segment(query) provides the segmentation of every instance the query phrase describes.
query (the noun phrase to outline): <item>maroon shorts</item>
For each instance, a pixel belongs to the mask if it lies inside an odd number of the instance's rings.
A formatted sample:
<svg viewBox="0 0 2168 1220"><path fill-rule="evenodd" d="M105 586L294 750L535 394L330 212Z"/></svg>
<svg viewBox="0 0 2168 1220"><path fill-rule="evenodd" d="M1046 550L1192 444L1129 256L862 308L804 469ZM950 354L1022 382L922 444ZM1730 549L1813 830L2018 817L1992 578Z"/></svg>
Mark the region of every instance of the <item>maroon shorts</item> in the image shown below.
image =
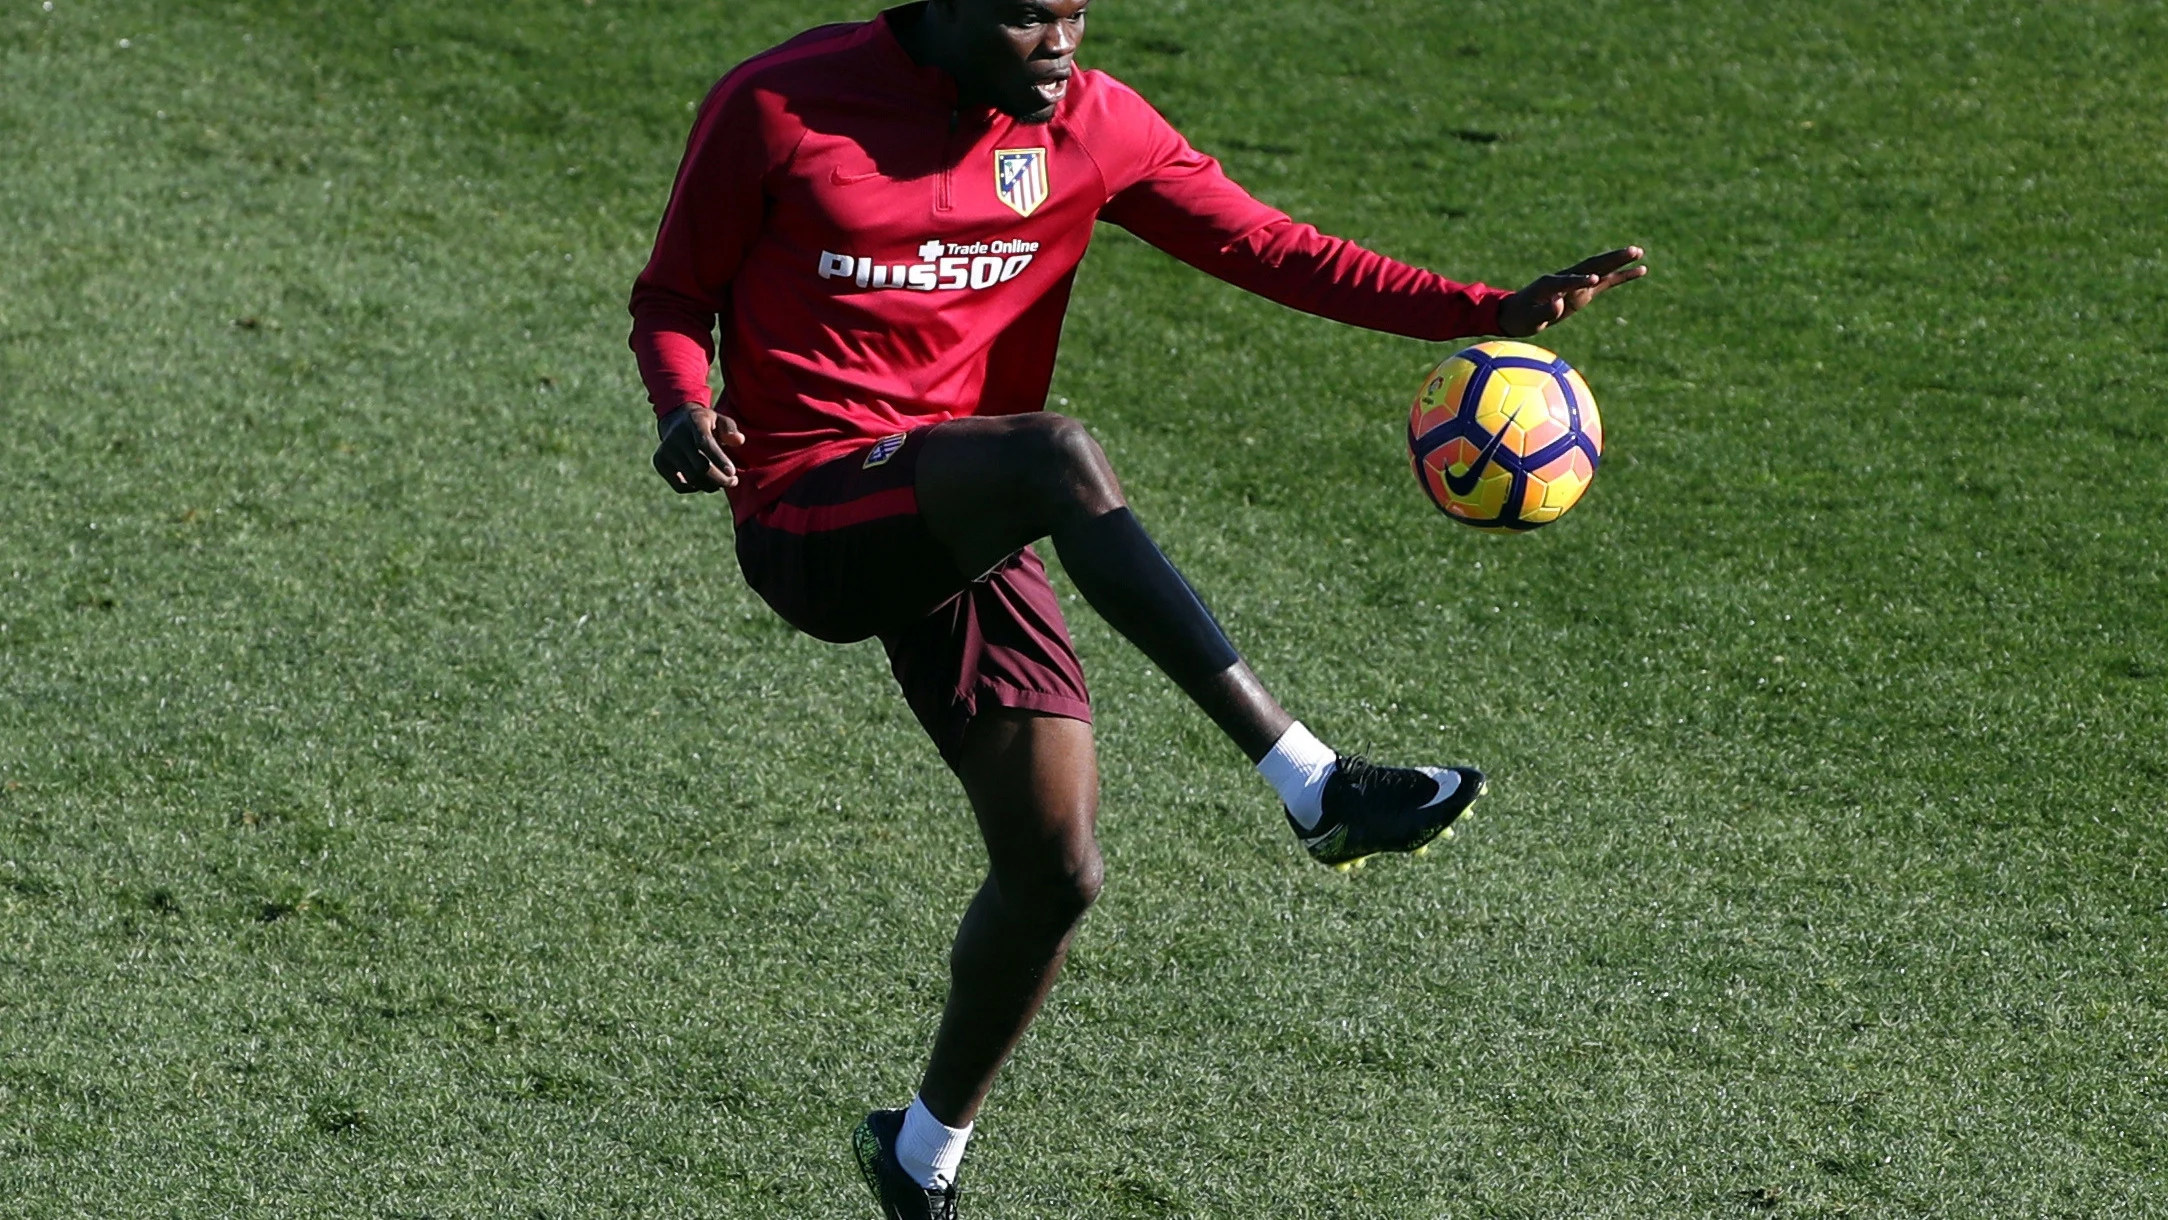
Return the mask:
<svg viewBox="0 0 2168 1220"><path fill-rule="evenodd" d="M796 480L782 497L737 526L736 551L750 586L786 621L815 638L841 643L879 637L910 706L947 761L954 766L965 728L979 711L992 706L1036 711L1090 722L1090 704L1082 672L1040 557L1027 547L976 581L964 574L918 516L914 469L928 429L920 429L824 463Z"/></svg>

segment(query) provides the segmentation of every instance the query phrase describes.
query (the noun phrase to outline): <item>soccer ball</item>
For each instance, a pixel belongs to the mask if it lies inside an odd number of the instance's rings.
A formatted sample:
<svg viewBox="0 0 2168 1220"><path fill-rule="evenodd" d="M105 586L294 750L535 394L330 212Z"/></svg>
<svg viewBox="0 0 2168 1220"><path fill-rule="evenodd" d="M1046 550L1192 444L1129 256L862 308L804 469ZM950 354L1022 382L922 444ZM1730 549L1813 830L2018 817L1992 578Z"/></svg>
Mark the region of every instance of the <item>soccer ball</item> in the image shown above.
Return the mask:
<svg viewBox="0 0 2168 1220"><path fill-rule="evenodd" d="M1453 519L1488 532L1526 532L1557 520L1582 497L1600 463L1603 435L1598 408L1584 379L1556 354L1531 344L1493 340L1462 350L1439 363L1427 377L1411 409L1408 443L1416 477L1437 507Z"/></svg>

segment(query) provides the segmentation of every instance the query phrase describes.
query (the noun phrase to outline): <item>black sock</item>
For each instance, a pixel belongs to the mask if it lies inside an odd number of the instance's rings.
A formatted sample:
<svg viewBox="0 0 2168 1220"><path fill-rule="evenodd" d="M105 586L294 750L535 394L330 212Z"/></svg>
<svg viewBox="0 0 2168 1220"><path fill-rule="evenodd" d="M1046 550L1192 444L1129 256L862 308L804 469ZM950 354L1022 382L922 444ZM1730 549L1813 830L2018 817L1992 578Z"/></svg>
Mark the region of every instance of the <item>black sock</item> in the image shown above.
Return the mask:
<svg viewBox="0 0 2168 1220"><path fill-rule="evenodd" d="M1239 656L1197 594L1150 538L1126 506L1056 532L1052 538L1064 570L1094 609L1180 686L1222 673L1239 660Z"/></svg>

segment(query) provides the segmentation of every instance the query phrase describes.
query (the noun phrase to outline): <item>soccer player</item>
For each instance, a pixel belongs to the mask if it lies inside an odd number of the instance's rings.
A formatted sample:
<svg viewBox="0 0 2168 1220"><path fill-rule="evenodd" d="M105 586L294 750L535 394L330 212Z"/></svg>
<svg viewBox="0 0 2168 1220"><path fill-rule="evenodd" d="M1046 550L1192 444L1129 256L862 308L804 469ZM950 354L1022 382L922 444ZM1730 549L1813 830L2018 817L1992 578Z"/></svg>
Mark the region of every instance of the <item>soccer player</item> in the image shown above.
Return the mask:
<svg viewBox="0 0 2168 1220"><path fill-rule="evenodd" d="M803 34L734 68L701 107L652 255L632 295L632 345L660 425L654 467L679 493L729 491L740 567L753 589L794 627L830 642L880 638L906 700L962 784L989 853L989 875L963 917L951 955L951 991L918 1093L907 1109L872 1112L852 1137L859 1163L887 1217L955 1216L957 1167L982 1100L1058 974L1077 923L1100 889L1094 746L1085 681L1034 543L1048 538L1079 594L1193 699L1273 787L1301 844L1327 865L1424 848L1484 790L1470 767L1388 767L1337 754L1276 703L1128 508L1114 470L1082 424L1043 410L1073 279L1097 219L1110 221L1203 271L1285 305L1350 324L1436 341L1481 334L1534 335L1646 270L1633 247L1596 256L1515 292L1451 282L1304 226L1248 195L1119 80L1074 66L1090 0L931 0ZM724 395L712 398L708 370L720 352Z"/></svg>

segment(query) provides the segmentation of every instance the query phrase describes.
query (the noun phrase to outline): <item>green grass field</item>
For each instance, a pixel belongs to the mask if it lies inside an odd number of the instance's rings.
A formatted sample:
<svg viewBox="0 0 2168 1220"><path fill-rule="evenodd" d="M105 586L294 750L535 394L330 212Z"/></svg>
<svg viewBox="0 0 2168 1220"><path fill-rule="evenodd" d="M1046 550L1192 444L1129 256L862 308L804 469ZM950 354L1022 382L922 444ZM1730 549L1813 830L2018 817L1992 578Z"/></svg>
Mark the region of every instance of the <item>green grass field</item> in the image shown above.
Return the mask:
<svg viewBox="0 0 2168 1220"><path fill-rule="evenodd" d="M1336 327L1242 296L1109 229L1084 269L1055 392L1102 437L1140 510L1288 704L1330 739L1398 761L1445 756L1491 769L1495 796L1449 850L1340 877L1305 861L1242 759L1080 603L1073 624L1099 699L1109 883L1061 988L987 1111L964 1178L972 1217L2168 1217L2168 4L2145 2L1738 3L1102 2L1083 59L1122 74L1268 201L1451 276L1517 284L1586 252L1639 241L1656 271L1547 340L1587 372L1610 425L1605 473L1567 522L1526 538L1480 537L1431 511L1404 466L1404 402L1439 349ZM872 11L835 0L510 0L494 5L0 0L0 1217L869 1217L843 1138L866 1108L907 1099L945 986L944 948L981 865L961 796L893 691L877 645L838 649L793 636L741 586L720 501L677 499L656 480L623 314L699 95L730 64L808 24Z"/></svg>

